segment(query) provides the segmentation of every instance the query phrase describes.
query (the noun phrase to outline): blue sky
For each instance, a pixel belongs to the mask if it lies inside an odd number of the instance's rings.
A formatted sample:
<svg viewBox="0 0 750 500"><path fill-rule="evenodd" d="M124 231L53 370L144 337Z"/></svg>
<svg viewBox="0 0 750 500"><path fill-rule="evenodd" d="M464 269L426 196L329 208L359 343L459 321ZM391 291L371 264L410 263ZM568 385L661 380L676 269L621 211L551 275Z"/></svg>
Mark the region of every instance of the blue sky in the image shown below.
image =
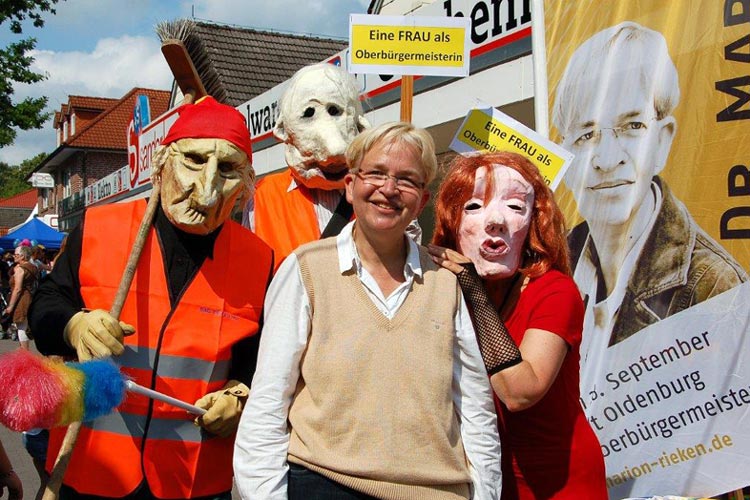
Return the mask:
<svg viewBox="0 0 750 500"><path fill-rule="evenodd" d="M186 17L261 29L339 37L347 37L349 13L365 13L370 0L197 0L189 1L167 0L66 0L56 4L57 15L45 15L45 28L26 27L23 36L34 36L37 40L33 70L49 75L46 81L33 85L19 85L15 87L15 99L45 95L49 97L48 110L53 112L68 101L68 95L86 95L119 98L135 86L170 89L172 79L159 48L159 41L153 29L158 22ZM0 149L0 160L14 165L41 152L51 153L56 147L54 132L50 121L40 130L19 132L14 145ZM0 26L0 42L3 46L19 37L11 34L6 23Z"/></svg>

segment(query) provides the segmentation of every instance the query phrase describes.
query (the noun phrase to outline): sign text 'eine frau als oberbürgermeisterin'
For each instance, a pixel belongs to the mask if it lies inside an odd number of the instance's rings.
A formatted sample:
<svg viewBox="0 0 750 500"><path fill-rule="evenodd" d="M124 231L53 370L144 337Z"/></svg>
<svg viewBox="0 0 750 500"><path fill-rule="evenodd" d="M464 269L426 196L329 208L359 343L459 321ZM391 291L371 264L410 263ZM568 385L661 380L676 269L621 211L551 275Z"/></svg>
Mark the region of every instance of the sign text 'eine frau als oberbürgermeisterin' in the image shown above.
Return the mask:
<svg viewBox="0 0 750 500"><path fill-rule="evenodd" d="M352 14L350 18L350 32L349 71L357 73L366 73L450 76L469 76L470 47L467 35L470 22L468 18L400 16L387 16Z"/></svg>

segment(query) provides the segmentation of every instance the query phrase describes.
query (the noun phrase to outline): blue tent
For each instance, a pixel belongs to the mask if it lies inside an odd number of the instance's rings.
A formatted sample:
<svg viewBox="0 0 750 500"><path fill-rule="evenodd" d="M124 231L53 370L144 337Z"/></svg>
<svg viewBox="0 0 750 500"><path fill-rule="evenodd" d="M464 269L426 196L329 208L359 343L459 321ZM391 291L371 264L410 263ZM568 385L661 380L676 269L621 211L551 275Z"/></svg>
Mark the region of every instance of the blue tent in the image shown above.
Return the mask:
<svg viewBox="0 0 750 500"><path fill-rule="evenodd" d="M34 240L48 249L59 249L65 234L52 228L37 218L33 218L18 229L0 238L0 247L6 250L14 249L14 241L23 239Z"/></svg>

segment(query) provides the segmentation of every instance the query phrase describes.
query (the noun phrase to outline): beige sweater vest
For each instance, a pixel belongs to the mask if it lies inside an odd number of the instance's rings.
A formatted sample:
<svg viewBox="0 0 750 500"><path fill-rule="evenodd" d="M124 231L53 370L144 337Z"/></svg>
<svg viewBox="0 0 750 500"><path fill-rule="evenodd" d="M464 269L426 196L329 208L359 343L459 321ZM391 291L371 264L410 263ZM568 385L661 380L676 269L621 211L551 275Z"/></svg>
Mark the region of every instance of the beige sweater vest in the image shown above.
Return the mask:
<svg viewBox="0 0 750 500"><path fill-rule="evenodd" d="M383 499L468 499L470 478L452 394L455 327L454 322L460 292L453 274L436 266L421 247L420 254L423 278L416 276L408 296L392 320L387 319L371 301L354 271L339 273L335 237L302 246L296 252L312 310L311 333L301 363L301 374L289 412L290 438L288 459L358 491Z"/></svg>

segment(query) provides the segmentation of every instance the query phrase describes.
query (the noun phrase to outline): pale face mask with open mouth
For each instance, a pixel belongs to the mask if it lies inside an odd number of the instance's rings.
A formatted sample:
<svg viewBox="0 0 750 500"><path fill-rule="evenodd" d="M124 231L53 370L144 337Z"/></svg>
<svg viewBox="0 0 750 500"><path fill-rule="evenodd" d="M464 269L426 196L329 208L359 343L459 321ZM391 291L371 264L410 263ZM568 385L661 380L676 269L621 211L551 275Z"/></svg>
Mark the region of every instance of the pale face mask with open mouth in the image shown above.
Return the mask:
<svg viewBox="0 0 750 500"><path fill-rule="evenodd" d="M458 242L459 250L474 263L478 273L483 279L494 280L512 277L520 267L530 225L534 202L534 188L514 169L501 165L493 165L491 172L485 167L476 170L474 190L470 198L465 202L458 234ZM488 192L488 175L492 175L492 193Z"/></svg>

